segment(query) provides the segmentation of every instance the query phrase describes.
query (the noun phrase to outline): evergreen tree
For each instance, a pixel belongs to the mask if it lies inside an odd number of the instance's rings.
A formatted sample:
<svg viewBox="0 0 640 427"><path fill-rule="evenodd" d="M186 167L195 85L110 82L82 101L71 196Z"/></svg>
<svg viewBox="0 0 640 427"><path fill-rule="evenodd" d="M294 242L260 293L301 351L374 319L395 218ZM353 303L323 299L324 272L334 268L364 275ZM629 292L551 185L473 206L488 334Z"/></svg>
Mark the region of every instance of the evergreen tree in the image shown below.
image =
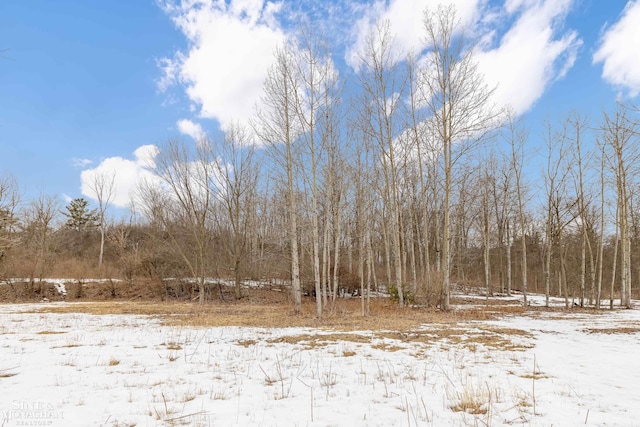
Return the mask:
<svg viewBox="0 0 640 427"><path fill-rule="evenodd" d="M68 218L66 224L66 226L76 231L85 231L95 227L98 225L98 215L96 209L90 210L88 207L88 202L83 198L77 198L73 200L64 208L67 210L62 212L64 216Z"/></svg>

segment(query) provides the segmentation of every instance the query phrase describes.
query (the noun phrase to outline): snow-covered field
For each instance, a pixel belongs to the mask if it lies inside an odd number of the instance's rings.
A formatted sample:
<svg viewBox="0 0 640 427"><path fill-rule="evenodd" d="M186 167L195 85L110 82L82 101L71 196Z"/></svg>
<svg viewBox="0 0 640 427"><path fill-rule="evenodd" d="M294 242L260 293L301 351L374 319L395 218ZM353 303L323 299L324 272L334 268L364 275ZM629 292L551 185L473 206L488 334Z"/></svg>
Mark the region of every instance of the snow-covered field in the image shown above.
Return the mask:
<svg viewBox="0 0 640 427"><path fill-rule="evenodd" d="M50 425L55 426L442 426L532 425L537 426L640 426L640 310L617 310L597 315L549 312L450 326L459 332L448 337L441 325L424 325L419 338L375 331L337 332L305 328L267 329L234 327L192 328L163 325L158 318L128 315L59 314L38 312L38 308L68 303L0 305L0 426Z"/></svg>

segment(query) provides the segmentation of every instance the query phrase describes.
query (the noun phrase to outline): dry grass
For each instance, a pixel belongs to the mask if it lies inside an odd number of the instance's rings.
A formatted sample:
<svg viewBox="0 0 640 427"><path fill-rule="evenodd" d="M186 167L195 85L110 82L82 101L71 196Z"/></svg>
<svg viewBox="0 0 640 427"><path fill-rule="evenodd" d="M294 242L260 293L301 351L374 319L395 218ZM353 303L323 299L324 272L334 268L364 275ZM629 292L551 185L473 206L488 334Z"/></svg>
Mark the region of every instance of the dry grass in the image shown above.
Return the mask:
<svg viewBox="0 0 640 427"><path fill-rule="evenodd" d="M598 333L601 334L627 334L640 333L640 327L618 327L614 328L588 328L583 330L584 332L592 334Z"/></svg>
<svg viewBox="0 0 640 427"><path fill-rule="evenodd" d="M416 308L400 308L386 299L372 300L370 316L362 316L360 300L356 299L339 300L334 311L321 318L316 318L315 301L305 298L301 313L296 314L289 302L248 298L240 301L225 302L215 301L204 304L179 302L88 302L40 307L34 311L56 313L85 313L97 315L118 314L151 316L160 319L163 324L172 326L201 327L237 326L274 328L307 327L325 330L327 333L291 335L269 340L267 344L282 342L301 345L305 348L322 347L338 341L373 344L375 348L397 351L418 344L424 347L440 342L465 346L474 351L479 344L494 349L515 351L530 348L529 344L514 341L515 337L528 339L532 336L522 330L484 326L469 327L465 322L492 319L504 315L524 313L525 307L502 304L487 306L475 305L447 312L434 309ZM250 346L257 343L252 340L242 340L237 343L243 346ZM171 343L167 343L169 349L181 349ZM377 341L386 339L394 340L393 344ZM356 331L375 331L371 333L352 333Z"/></svg>
<svg viewBox="0 0 640 427"><path fill-rule="evenodd" d="M338 301L334 311L326 313L322 318L316 318L315 303L312 299L305 299L300 313L295 313L292 304L288 302L274 301L261 302L248 299L247 300L224 302L214 301L203 304L183 302L116 301L86 302L40 307L32 312L65 313L85 313L98 315L117 314L152 316L161 318L164 324L179 326L204 327L229 326L266 327L274 328L293 327L309 327L335 329L343 331L366 330L382 330L405 331L415 329L424 324L454 324L475 320L488 320L506 314L522 313L525 308L512 306L477 306L445 312L436 309L416 308L401 308L385 299L371 301L371 312L369 316L361 316L360 299L346 299Z"/></svg>
<svg viewBox="0 0 640 427"><path fill-rule="evenodd" d="M0 369L0 378L9 378L17 375L17 373L11 371L16 368L11 368L9 369Z"/></svg>
<svg viewBox="0 0 640 427"><path fill-rule="evenodd" d="M512 337L533 338L528 332L511 328L480 327L476 330L470 330L464 326L456 327L451 327L447 325L436 324L414 330L404 331L375 330L366 333L358 332L326 332L315 334L306 334L287 335L266 340L266 344L284 343L300 345L306 350L330 345L340 341L345 342L370 344L372 348L387 351L396 351L408 349L415 350L416 345L425 348L437 343L455 344L475 350L480 345L498 350L519 351L532 347L530 343L514 342ZM237 344L246 347L257 344L257 340L238 340Z"/></svg>
<svg viewBox="0 0 640 427"><path fill-rule="evenodd" d="M492 403L497 398L498 390L492 390L488 384L481 384L475 385L470 382L460 388L452 392L447 389L447 396L451 403L448 407L455 412L463 412L474 415L483 415L488 413Z"/></svg>

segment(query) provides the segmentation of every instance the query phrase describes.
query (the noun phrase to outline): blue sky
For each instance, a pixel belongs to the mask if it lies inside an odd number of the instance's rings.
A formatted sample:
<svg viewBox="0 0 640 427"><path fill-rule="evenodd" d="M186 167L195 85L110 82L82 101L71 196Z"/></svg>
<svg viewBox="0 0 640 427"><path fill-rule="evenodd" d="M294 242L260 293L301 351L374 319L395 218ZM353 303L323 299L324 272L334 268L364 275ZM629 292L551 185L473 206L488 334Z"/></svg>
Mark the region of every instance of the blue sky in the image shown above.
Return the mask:
<svg viewBox="0 0 640 427"><path fill-rule="evenodd" d="M420 12L434 0L283 1L243 0L156 1L150 0L114 1L29 0L0 2L0 49L8 49L0 58L0 175L14 175L27 201L41 193L67 198L91 196L83 182L102 169L117 171L115 205L125 206L160 146L172 137L193 138L204 132L215 134L229 122L249 120L275 47L291 36L301 15L311 15L314 23L330 34L341 76L353 74L357 68L357 52L374 21L389 18L392 30L397 31L396 48L405 52L420 42ZM499 84L498 101L510 103L530 123L533 143L539 138L543 118L561 116L574 109L598 119L602 110L611 107L619 96L637 101L640 90L640 0L446 0L455 4L462 20L474 27L480 39L478 59L489 83Z"/></svg>

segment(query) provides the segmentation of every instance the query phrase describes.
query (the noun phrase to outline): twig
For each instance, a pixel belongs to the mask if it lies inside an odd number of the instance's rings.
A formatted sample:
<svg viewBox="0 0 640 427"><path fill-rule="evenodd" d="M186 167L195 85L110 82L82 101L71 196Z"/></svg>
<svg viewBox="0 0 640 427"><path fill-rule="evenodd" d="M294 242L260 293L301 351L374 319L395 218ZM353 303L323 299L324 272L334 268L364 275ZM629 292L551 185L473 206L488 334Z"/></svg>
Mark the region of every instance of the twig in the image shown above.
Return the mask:
<svg viewBox="0 0 640 427"><path fill-rule="evenodd" d="M170 422L186 418L191 417L197 415L205 415L208 413L205 411L200 411L194 413L183 415L165 420L166 422Z"/></svg>
<svg viewBox="0 0 640 427"><path fill-rule="evenodd" d="M163 392L161 392L161 396L162 395L165 408L165 415L169 415L168 407L167 404L166 399Z"/></svg>
<svg viewBox="0 0 640 427"><path fill-rule="evenodd" d="M534 363L532 379L532 388L533 408L533 414L535 417L536 413L536 401L535 390L536 370L536 356L534 353Z"/></svg>

